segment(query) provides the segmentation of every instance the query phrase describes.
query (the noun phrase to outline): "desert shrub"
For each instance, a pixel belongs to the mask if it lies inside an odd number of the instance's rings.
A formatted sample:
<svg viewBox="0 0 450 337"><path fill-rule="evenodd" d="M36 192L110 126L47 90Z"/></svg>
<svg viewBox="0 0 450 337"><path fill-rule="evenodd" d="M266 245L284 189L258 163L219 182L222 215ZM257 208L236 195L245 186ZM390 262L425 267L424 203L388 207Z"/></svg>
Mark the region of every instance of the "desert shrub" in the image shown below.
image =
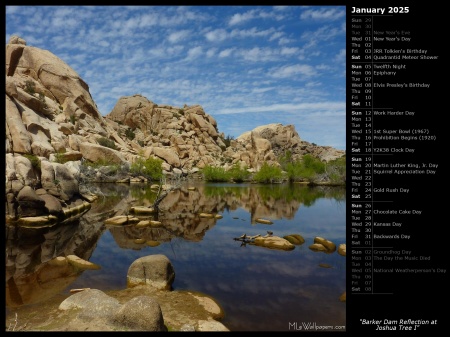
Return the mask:
<svg viewBox="0 0 450 337"><path fill-rule="evenodd" d="M223 140L224 143L227 149L230 146L231 140L235 139L234 138L233 136L227 135Z"/></svg>
<svg viewBox="0 0 450 337"><path fill-rule="evenodd" d="M135 134L133 130L131 129L126 129L125 134L125 135L129 140L133 140L135 138Z"/></svg>
<svg viewBox="0 0 450 337"><path fill-rule="evenodd" d="M67 162L68 161L65 156L61 153L55 153L55 162L58 163L63 164Z"/></svg>
<svg viewBox="0 0 450 337"><path fill-rule="evenodd" d="M247 167L240 168L242 167L237 163L236 162L230 170L229 171L230 176L231 174L231 179L236 182L242 182L249 178L250 174L247 170Z"/></svg>
<svg viewBox="0 0 450 337"><path fill-rule="evenodd" d="M105 137L100 137L102 138L98 138L97 141L99 144L105 147L111 148L112 149L116 149L115 142L112 140Z"/></svg>
<svg viewBox="0 0 450 337"><path fill-rule="evenodd" d="M89 167L96 169L102 167L102 166L106 166L110 165L110 162L107 160L102 158L96 161L97 162L93 162L86 160L82 160L82 166Z"/></svg>
<svg viewBox="0 0 450 337"><path fill-rule="evenodd" d="M25 86L24 91L30 94L30 95L34 95L35 93L35 83L33 81L29 80L28 80L26 81L25 82Z"/></svg>
<svg viewBox="0 0 450 337"><path fill-rule="evenodd" d="M41 169L41 164L40 160L36 155L30 154L24 154L23 156L30 160L31 163L33 168L40 171Z"/></svg>
<svg viewBox="0 0 450 337"><path fill-rule="evenodd" d="M286 150L284 154L278 158L279 164L280 162L281 167L283 170L287 170L287 165L292 162L292 153L290 150Z"/></svg>
<svg viewBox="0 0 450 337"><path fill-rule="evenodd" d="M307 154L303 156L303 163L305 168L311 169L315 172L319 174L324 173L325 171L325 163L323 162L319 159L309 154Z"/></svg>
<svg viewBox="0 0 450 337"><path fill-rule="evenodd" d="M139 157L131 164L130 171L132 174L139 175L143 175L153 180L157 180L163 177L162 168L162 160L160 159L151 157L147 159L142 158L144 157Z"/></svg>
<svg viewBox="0 0 450 337"><path fill-rule="evenodd" d="M253 180L260 183L271 183L279 181L283 178L283 174L281 168L276 166L272 166L265 162L257 173L253 176Z"/></svg>
<svg viewBox="0 0 450 337"><path fill-rule="evenodd" d="M325 172L326 164L319 159L314 157L309 154L303 156L302 160L293 161L285 164L285 169L288 175L288 179L291 181L306 181L313 182L317 177Z"/></svg>
<svg viewBox="0 0 450 337"><path fill-rule="evenodd" d="M330 181L333 183L337 184L341 184L345 183L346 179L346 158L347 157L343 156L327 163L326 166L326 172Z"/></svg>
<svg viewBox="0 0 450 337"><path fill-rule="evenodd" d="M215 167L207 165L203 168L202 173L204 177L205 181L216 182L226 182L230 180L231 176L230 172L228 172L222 167Z"/></svg>

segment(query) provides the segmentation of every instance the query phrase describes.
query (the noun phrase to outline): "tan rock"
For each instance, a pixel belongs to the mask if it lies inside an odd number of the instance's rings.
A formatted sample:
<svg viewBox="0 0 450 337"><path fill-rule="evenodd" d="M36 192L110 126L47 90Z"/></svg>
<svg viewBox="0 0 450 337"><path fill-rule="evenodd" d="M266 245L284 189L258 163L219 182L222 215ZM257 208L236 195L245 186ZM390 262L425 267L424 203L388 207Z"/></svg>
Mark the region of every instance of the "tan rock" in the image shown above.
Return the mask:
<svg viewBox="0 0 450 337"><path fill-rule="evenodd" d="M326 246L325 248L322 244L316 243L315 243L311 245L310 244L309 249L315 252L327 252Z"/></svg>
<svg viewBox="0 0 450 337"><path fill-rule="evenodd" d="M346 244L340 244L338 247L338 251L337 251L339 255L344 256L346 256Z"/></svg>
<svg viewBox="0 0 450 337"><path fill-rule="evenodd" d="M315 237L314 239L314 243L322 244L327 250L327 252L331 253L335 251L336 251L336 245L332 242L328 240L321 237Z"/></svg>
<svg viewBox="0 0 450 337"><path fill-rule="evenodd" d="M66 258L69 263L79 269L84 270L95 270L100 269L102 268L98 265L80 258L81 257L79 257L75 255L68 255Z"/></svg>
<svg viewBox="0 0 450 337"><path fill-rule="evenodd" d="M304 243L305 241L305 239L299 234L290 234L283 237L283 238L287 240L291 243L295 245L300 245Z"/></svg>
<svg viewBox="0 0 450 337"><path fill-rule="evenodd" d="M133 206L130 208L130 212L137 215L145 215L152 214L156 213L156 211L153 207L137 206Z"/></svg>
<svg viewBox="0 0 450 337"><path fill-rule="evenodd" d="M273 224L273 222L272 221L267 219L266 219L259 218L255 219L255 222L263 224Z"/></svg>
<svg viewBox="0 0 450 337"><path fill-rule="evenodd" d="M288 250L292 250L296 247L295 246L285 239L277 236L273 236L263 237L259 236L261 237L257 237L253 240L255 245L273 249Z"/></svg>
<svg viewBox="0 0 450 337"><path fill-rule="evenodd" d="M173 150L170 148L153 147L153 154L167 162L168 164L174 167L180 167L180 160L177 153Z"/></svg>
<svg viewBox="0 0 450 337"><path fill-rule="evenodd" d="M110 163L115 164L122 164L126 162L124 156L118 151L96 144L86 142L82 142L79 147L79 151L82 153L83 157L91 161L92 162L96 162L100 160L105 160Z"/></svg>
<svg viewBox="0 0 450 337"><path fill-rule="evenodd" d="M6 126L12 141L12 150L17 153L31 153L31 137L22 121L20 114L16 106L9 96L6 95Z"/></svg>

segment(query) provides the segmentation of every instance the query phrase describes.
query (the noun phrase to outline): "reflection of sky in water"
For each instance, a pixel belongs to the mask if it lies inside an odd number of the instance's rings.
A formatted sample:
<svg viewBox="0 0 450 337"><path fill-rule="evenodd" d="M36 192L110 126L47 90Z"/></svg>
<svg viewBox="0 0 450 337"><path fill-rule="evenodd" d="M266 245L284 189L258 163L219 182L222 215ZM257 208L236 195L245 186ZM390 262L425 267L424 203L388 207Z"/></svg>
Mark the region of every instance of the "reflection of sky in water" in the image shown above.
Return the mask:
<svg viewBox="0 0 450 337"><path fill-rule="evenodd" d="M144 246L141 250L122 249L118 247L109 231L105 231L98 243L90 261L101 265L102 269L97 271L85 271L69 288L88 287L108 290L125 288L128 268L135 259L152 254L165 254L173 264L176 276L173 285L174 290L190 290L202 292L215 298L226 312L222 322L232 330L250 331L275 330L288 330L291 322L314 322L318 325L345 325L345 303L339 302L339 297L345 290L345 258L336 253L330 254L312 251L307 247L313 243L314 236L321 236L334 242L337 246L345 241L345 201L319 198L309 207L301 205L293 219L276 219L272 225L251 224L249 213L241 208L221 213L223 217L208 231L201 242L191 242L178 238L155 247ZM281 236L294 233L301 234L307 241L301 246L297 246L293 251L280 251L249 245L241 247L241 242L232 239L243 234L252 235L258 234L265 235L267 230L273 231L274 235ZM320 263L330 264L332 268L319 267Z"/></svg>

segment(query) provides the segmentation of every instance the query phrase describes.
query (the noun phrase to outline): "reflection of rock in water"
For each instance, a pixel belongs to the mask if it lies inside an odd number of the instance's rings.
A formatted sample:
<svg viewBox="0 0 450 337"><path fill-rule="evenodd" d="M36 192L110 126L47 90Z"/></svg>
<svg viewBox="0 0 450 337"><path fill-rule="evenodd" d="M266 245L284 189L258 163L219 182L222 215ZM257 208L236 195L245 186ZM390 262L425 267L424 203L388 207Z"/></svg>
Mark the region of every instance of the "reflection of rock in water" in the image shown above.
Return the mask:
<svg viewBox="0 0 450 337"><path fill-rule="evenodd" d="M174 238L174 235L163 228L152 228L148 227L142 228L136 227L134 224L129 226L118 226L110 227L109 230L116 243L120 248L127 249L131 249L138 250L144 247L147 247L146 242L149 241L167 242Z"/></svg>
<svg viewBox="0 0 450 337"><path fill-rule="evenodd" d="M238 208L242 208L248 211L251 216L251 224L257 223L256 219L260 218L277 219L293 219L300 206L301 202L298 198L288 198L287 195L291 193L291 187L278 185L274 186L247 186L228 187L222 187L223 192L220 195L220 201L223 208L218 210L222 211L225 209L234 210ZM206 187L204 192L208 193L209 188L213 194L211 188Z"/></svg>
<svg viewBox="0 0 450 337"><path fill-rule="evenodd" d="M13 307L41 302L61 292L79 276L82 270L68 263L56 263L60 260L53 258L75 255L85 260L89 260L103 231L101 217L101 213L96 213L96 208L94 207L79 219L70 223L57 224L51 227L41 228L26 228L6 226L6 306Z"/></svg>
<svg viewBox="0 0 450 337"><path fill-rule="evenodd" d="M134 226L126 226L122 228L112 228L111 232L118 245L123 248L140 249L144 244L139 244L134 240L166 242L177 236L192 241L201 241L205 233L215 225L218 218L214 217L200 217L201 213L216 215L226 210L242 208L248 211L251 215L251 222L256 223L258 218L280 219L284 218L292 219L303 202L313 203L317 197L322 197L328 192L320 188L312 189L302 186L295 187L289 186L239 186L225 187L209 186L205 184L198 184L194 190L187 183L178 189L172 191L160 202L158 215L145 217L141 216L142 220L159 220L163 226L157 230L145 227L141 228ZM152 201L139 198L139 205L150 206ZM128 205L133 202L133 198L127 197L125 202L121 201L121 205ZM121 214L127 213L123 210L114 214ZM144 185L143 188L142 195L146 194Z"/></svg>
<svg viewBox="0 0 450 337"><path fill-rule="evenodd" d="M120 248L139 249L146 246L145 243L151 241L168 242L174 238L179 237L191 241L201 241L207 231L213 227L218 219L217 217L208 218L200 217L200 213L218 214L219 210L224 208L225 202L219 197L208 198L203 192L201 186L194 190L184 186L179 189L171 191L159 204L159 211L157 219L161 223L161 227L156 228L142 227L134 225L108 228ZM151 220L156 219L156 216L141 216L142 220ZM136 238L141 240L136 242Z"/></svg>
<svg viewBox="0 0 450 337"><path fill-rule="evenodd" d="M211 229L216 223L217 219L200 217L200 213L216 214L220 212L224 209L225 202L219 197L207 197L203 191L203 185L194 190L190 190L185 186L168 194L159 205L160 209L158 220L162 222L163 226L175 235L191 241L201 241L207 230Z"/></svg>

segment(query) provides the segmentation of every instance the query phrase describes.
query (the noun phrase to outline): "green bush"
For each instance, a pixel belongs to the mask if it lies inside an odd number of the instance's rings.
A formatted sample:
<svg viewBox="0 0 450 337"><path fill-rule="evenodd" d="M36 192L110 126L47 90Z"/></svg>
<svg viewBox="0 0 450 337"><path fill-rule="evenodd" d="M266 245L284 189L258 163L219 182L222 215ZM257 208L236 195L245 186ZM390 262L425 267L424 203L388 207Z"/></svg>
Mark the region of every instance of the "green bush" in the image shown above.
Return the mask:
<svg viewBox="0 0 450 337"><path fill-rule="evenodd" d="M30 94L30 95L34 95L35 93L35 83L33 81L29 80L28 80L26 81L25 82L25 87L24 91Z"/></svg>
<svg viewBox="0 0 450 337"><path fill-rule="evenodd" d="M89 167L95 168L93 169L99 168L103 166L107 166L111 164L105 159L101 159L103 158L100 159L95 162L92 162L87 160L83 160L82 162L82 166Z"/></svg>
<svg viewBox="0 0 450 337"><path fill-rule="evenodd" d="M143 175L153 180L157 180L163 177L162 168L162 160L157 158L151 158L146 159L139 157L131 164L130 171L132 174L139 175Z"/></svg>
<svg viewBox="0 0 450 337"><path fill-rule="evenodd" d="M131 129L126 129L125 134L125 135L129 140L133 140L135 138L135 134L133 130Z"/></svg>
<svg viewBox="0 0 450 337"><path fill-rule="evenodd" d="M346 158L347 157L343 156L327 163L326 167L326 171L331 182L337 184L344 184L346 179Z"/></svg>
<svg viewBox="0 0 450 337"><path fill-rule="evenodd" d="M319 174L324 173L325 171L326 164L323 162L319 159L312 156L312 155L307 154L303 156L303 163L305 168L311 169L315 172Z"/></svg>
<svg viewBox="0 0 450 337"><path fill-rule="evenodd" d="M33 168L40 171L41 169L41 164L40 160L36 155L30 154L24 154L23 156L30 160L31 163Z"/></svg>
<svg viewBox="0 0 450 337"><path fill-rule="evenodd" d="M232 180L236 182L242 182L246 180L250 175L251 174L247 171L247 167L240 168L242 167L237 163L235 163L231 169L229 171Z"/></svg>
<svg viewBox="0 0 450 337"><path fill-rule="evenodd" d="M285 165L285 169L288 175L288 179L291 181L302 181L304 180L312 182L319 175L325 173L326 168L326 164L319 159L314 157L309 154L303 156L302 160L298 160L293 162L290 162Z"/></svg>
<svg viewBox="0 0 450 337"><path fill-rule="evenodd" d="M231 176L230 172L228 172L222 167L218 167L208 166L208 165L204 167L202 171L205 181L216 182L226 182L230 180Z"/></svg>
<svg viewBox="0 0 450 337"><path fill-rule="evenodd" d="M231 140L234 140L234 137L229 135L227 135L226 138L223 139L223 141L227 149L230 146L231 142Z"/></svg>
<svg viewBox="0 0 450 337"><path fill-rule="evenodd" d="M279 181L283 178L283 174L281 168L275 166L271 166L265 162L257 173L253 176L253 180L260 183L272 183L278 181Z"/></svg>
<svg viewBox="0 0 450 337"><path fill-rule="evenodd" d="M65 156L61 153L55 153L55 162L58 163L63 164L67 162L68 161Z"/></svg>
<svg viewBox="0 0 450 337"><path fill-rule="evenodd" d="M285 155L280 156L278 161L279 161L280 164L282 169L286 171L287 171L287 165L292 162L292 153L290 150L286 150L284 154Z"/></svg>
<svg viewBox="0 0 450 337"><path fill-rule="evenodd" d="M112 140L105 137L100 137L102 138L98 138L97 141L100 145L116 150L115 142Z"/></svg>

